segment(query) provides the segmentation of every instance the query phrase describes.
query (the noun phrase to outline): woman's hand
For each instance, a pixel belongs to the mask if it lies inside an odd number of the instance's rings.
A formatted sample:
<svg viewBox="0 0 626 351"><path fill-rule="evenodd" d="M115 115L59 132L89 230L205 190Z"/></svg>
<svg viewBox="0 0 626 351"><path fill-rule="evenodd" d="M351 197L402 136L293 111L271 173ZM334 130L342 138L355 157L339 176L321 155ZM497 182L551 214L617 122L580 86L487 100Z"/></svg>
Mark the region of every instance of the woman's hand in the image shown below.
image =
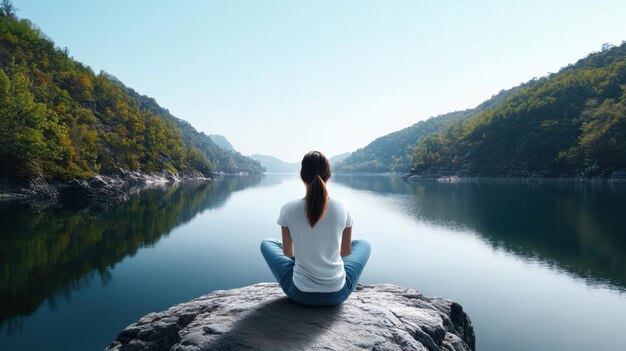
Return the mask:
<svg viewBox="0 0 626 351"><path fill-rule="evenodd" d="M351 251L351 243L352 227L348 227L343 230L341 246L340 252L340 256L344 257L350 255Z"/></svg>
<svg viewBox="0 0 626 351"><path fill-rule="evenodd" d="M281 227L282 236L283 248L283 252L285 256L292 258L294 257L294 253L293 242L291 238L289 228L287 227Z"/></svg>

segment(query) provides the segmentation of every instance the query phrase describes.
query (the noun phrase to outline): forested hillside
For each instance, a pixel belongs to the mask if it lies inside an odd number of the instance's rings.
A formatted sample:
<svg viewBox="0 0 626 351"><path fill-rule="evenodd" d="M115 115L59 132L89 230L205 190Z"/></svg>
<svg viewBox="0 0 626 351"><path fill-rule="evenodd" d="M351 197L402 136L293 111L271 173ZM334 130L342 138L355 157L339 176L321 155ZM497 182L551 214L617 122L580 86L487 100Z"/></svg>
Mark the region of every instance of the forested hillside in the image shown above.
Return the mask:
<svg viewBox="0 0 626 351"><path fill-rule="evenodd" d="M127 92L138 101L141 109L154 114L169 122L173 123L181 132L185 145L198 150L209 160L211 168L228 173L248 172L253 173L262 173L265 171L259 162L253 159L242 155L237 151L225 149L218 146L209 136L202 132L198 132L191 124L170 114L168 110L163 108L152 98L139 94L128 87Z"/></svg>
<svg viewBox="0 0 626 351"><path fill-rule="evenodd" d="M0 14L0 175L19 178L43 176L49 179L85 178L99 173L108 174L120 169L135 170L149 173L168 169L175 173L196 170L206 174L216 170L260 172L261 168L256 162L235 153L225 154L205 135L198 132L186 122L145 107L121 82L105 72L95 73L88 67L72 59L66 49L62 50L54 47L54 43L28 20L16 18L14 12Z"/></svg>
<svg viewBox="0 0 626 351"><path fill-rule="evenodd" d="M301 165L300 162L291 163L283 161L273 156L257 154L254 154L249 157L255 160L259 161L263 166L269 173L299 173Z"/></svg>
<svg viewBox="0 0 626 351"><path fill-rule="evenodd" d="M450 125L463 121L472 116L487 109L492 108L502 101L519 87L510 90L502 91L475 108L449 113L418 122L409 127L381 137L361 149L354 152L344 160L335 164L334 171L341 172L407 172L411 167L411 160L415 147L419 140L425 136L437 133Z"/></svg>
<svg viewBox="0 0 626 351"><path fill-rule="evenodd" d="M626 43L618 47L605 46L601 52L594 53L576 63L546 77L531 81L494 108L485 110L436 134L422 139L415 150L413 165L415 174L454 174L472 176L554 177L558 176L581 177L610 177L613 172L626 170Z"/></svg>
<svg viewBox="0 0 626 351"><path fill-rule="evenodd" d="M229 142L227 138L221 135L217 134L210 134L209 137L216 145L225 150L235 151L233 145Z"/></svg>

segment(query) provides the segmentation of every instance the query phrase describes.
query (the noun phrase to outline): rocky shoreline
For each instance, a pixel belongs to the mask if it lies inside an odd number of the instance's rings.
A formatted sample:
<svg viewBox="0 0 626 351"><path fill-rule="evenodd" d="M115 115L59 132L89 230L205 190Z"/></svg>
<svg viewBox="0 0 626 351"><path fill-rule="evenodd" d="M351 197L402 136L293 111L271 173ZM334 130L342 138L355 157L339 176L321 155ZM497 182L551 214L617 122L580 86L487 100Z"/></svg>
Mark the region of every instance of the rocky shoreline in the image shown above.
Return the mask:
<svg viewBox="0 0 626 351"><path fill-rule="evenodd" d="M530 183L537 182L556 183L560 182L567 183L602 183L613 184L626 183L626 172L614 172L609 176L560 176L526 175L518 175L484 176L443 173L438 173L418 174L409 172L401 177L410 182L433 181L444 183L471 182L511 182Z"/></svg>
<svg viewBox="0 0 626 351"><path fill-rule="evenodd" d="M415 290L389 284L359 285L350 298L341 305L333 307L306 307L294 303L286 297L278 285L274 283L261 283L241 288L214 292L188 302L174 306L165 311L148 314L122 331L107 349L108 351L149 350L195 351L200 350L422 350L435 351L475 351L475 335L470 319L459 304L443 298L428 298Z"/></svg>
<svg viewBox="0 0 626 351"><path fill-rule="evenodd" d="M98 175L85 179L75 179L65 182L58 181L50 182L41 177L22 180L17 180L4 177L0 178L0 200L45 200L56 199L71 200L75 199L99 201L107 201L113 199L122 199L142 188L156 184L165 184L191 180L211 180L199 172L182 172L177 175L168 170L149 174L135 171L119 170L115 174L107 175Z"/></svg>

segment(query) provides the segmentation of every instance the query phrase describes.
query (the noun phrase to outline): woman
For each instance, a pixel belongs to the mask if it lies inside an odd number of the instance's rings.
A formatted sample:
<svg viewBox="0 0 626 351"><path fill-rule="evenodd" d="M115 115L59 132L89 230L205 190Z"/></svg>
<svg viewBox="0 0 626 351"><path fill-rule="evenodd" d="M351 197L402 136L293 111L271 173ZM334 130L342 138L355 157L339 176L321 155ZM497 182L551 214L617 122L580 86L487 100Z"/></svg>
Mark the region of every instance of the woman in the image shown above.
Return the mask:
<svg viewBox="0 0 626 351"><path fill-rule="evenodd" d="M327 195L326 184L331 175L329 162L321 152L313 151L306 154L302 160L300 175L306 187L306 198L292 201L282 206L277 223L281 226L282 236L282 243L274 239L265 239L261 244L261 251L270 269L286 295L296 302L305 305L319 306L338 305L347 299L356 286L359 277L370 255L371 247L366 240L351 240L353 219L350 213L343 203Z"/></svg>

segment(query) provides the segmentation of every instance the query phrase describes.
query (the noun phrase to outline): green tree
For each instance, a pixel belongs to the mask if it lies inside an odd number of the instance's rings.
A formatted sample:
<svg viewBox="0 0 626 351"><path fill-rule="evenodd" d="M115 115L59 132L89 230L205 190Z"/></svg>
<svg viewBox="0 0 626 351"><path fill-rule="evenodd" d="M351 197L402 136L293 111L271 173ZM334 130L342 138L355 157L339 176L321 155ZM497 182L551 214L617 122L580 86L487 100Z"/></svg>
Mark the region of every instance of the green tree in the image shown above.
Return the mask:
<svg viewBox="0 0 626 351"><path fill-rule="evenodd" d="M62 132L62 128L58 124L52 112L48 110L44 103L35 103L31 91L32 82L22 73L18 72L9 79L5 72L0 69L0 160L3 172L20 176L39 176L44 174L44 166L49 162L56 160L61 156L62 148L58 143L59 136Z"/></svg>
<svg viewBox="0 0 626 351"><path fill-rule="evenodd" d="M14 6L11 0L3 0L0 4L0 14L3 16L15 17L18 9Z"/></svg>
<svg viewBox="0 0 626 351"><path fill-rule="evenodd" d="M197 170L206 176L210 176L213 170L213 166L207 159L203 153L197 149L193 147L188 147L185 151L186 162L191 169Z"/></svg>

